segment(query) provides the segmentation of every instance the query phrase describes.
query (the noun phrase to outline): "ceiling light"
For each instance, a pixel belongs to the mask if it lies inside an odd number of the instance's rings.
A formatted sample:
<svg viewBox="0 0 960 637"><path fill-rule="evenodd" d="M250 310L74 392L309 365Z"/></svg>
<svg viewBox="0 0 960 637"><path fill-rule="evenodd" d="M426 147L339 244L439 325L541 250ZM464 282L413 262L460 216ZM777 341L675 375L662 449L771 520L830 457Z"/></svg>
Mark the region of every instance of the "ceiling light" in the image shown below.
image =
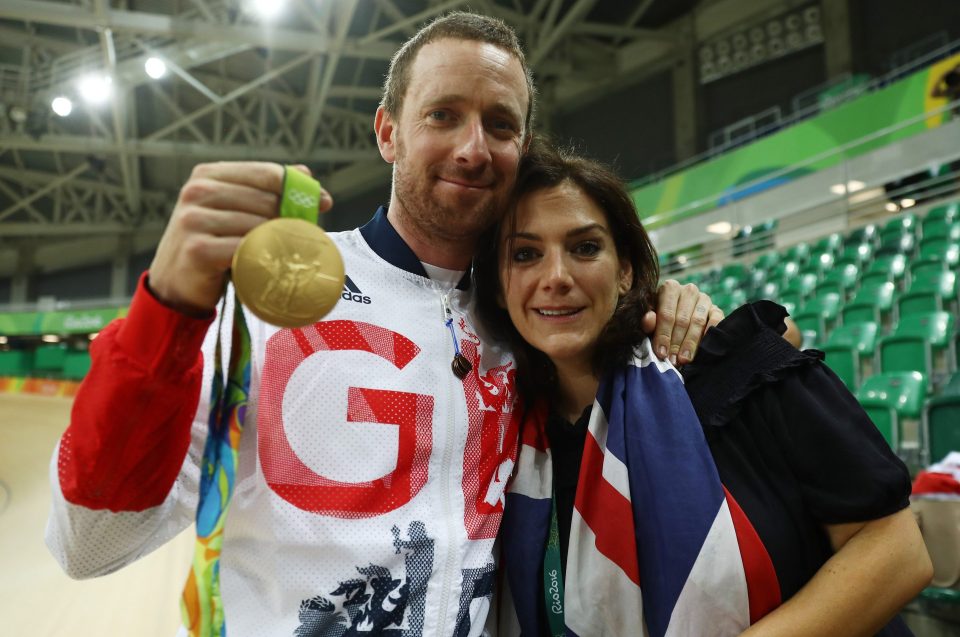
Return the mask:
<svg viewBox="0 0 960 637"><path fill-rule="evenodd" d="M78 85L78 89L82 97L87 101L94 104L101 104L105 102L109 99L112 92L112 80L109 76L101 75L90 75L81 79Z"/></svg>
<svg viewBox="0 0 960 637"><path fill-rule="evenodd" d="M896 203L890 202L889 202L885 205L885 209L890 212L895 212L899 211L899 207Z"/></svg>
<svg viewBox="0 0 960 637"><path fill-rule="evenodd" d="M900 201L901 208L908 208L914 206L917 202L911 198L905 198Z"/></svg>
<svg viewBox="0 0 960 637"><path fill-rule="evenodd" d="M726 221L722 221L711 224L706 227L707 231L714 234L723 235L727 234L731 232L733 228L731 223Z"/></svg>
<svg viewBox="0 0 960 637"><path fill-rule="evenodd" d="M283 11L285 0L249 0L248 7L255 13L261 17L268 20L276 17Z"/></svg>
<svg viewBox="0 0 960 637"><path fill-rule="evenodd" d="M857 180L852 180L847 183L847 191L852 193L861 190L865 187L865 183L861 181Z"/></svg>
<svg viewBox="0 0 960 637"><path fill-rule="evenodd" d="M846 193L846 186L843 184L836 184L830 187L830 191L834 194L838 195L842 195Z"/></svg>
<svg viewBox="0 0 960 637"><path fill-rule="evenodd" d="M21 124L25 122L27 118L27 113L26 109L21 106L13 106L9 111L9 116L12 121L18 124Z"/></svg>
<svg viewBox="0 0 960 637"><path fill-rule="evenodd" d="M51 106L52 110L60 117L66 117L71 114L73 106L72 101L68 98L63 96L59 96L52 99Z"/></svg>
<svg viewBox="0 0 960 637"><path fill-rule="evenodd" d="M56 335L52 334L46 334L41 337L41 341L48 343L56 343L60 342L60 337Z"/></svg>
<svg viewBox="0 0 960 637"><path fill-rule="evenodd" d="M154 79L160 79L166 74L167 68L163 60L157 57L149 57L145 62L145 70L148 76Z"/></svg>

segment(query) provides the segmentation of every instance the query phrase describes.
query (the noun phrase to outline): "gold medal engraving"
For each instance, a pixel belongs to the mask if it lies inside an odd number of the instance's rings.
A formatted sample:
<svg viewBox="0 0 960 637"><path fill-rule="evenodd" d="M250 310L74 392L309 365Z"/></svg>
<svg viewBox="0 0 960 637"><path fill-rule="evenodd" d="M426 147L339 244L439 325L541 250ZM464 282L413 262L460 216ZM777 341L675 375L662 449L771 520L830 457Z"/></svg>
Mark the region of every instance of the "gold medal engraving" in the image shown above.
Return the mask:
<svg viewBox="0 0 960 637"><path fill-rule="evenodd" d="M338 250L324 231L315 225L301 219L279 218L262 224L246 235L234 255L232 267L233 282L240 301L258 317L267 322L280 327L303 327L319 320L331 310L339 299L344 286L344 265Z"/></svg>

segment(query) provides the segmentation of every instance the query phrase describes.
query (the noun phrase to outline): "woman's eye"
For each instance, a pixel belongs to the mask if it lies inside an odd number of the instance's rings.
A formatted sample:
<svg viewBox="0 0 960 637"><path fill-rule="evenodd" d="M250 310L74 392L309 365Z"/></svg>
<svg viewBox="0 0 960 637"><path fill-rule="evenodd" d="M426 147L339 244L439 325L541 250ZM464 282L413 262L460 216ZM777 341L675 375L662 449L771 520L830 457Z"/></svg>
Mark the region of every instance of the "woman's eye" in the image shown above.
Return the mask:
<svg viewBox="0 0 960 637"><path fill-rule="evenodd" d="M574 247L574 253L583 256L594 256L601 251L601 247L599 243L594 241L585 241L578 244Z"/></svg>
<svg viewBox="0 0 960 637"><path fill-rule="evenodd" d="M513 251L513 262L526 262L531 260L537 256L534 250L530 248L518 248Z"/></svg>

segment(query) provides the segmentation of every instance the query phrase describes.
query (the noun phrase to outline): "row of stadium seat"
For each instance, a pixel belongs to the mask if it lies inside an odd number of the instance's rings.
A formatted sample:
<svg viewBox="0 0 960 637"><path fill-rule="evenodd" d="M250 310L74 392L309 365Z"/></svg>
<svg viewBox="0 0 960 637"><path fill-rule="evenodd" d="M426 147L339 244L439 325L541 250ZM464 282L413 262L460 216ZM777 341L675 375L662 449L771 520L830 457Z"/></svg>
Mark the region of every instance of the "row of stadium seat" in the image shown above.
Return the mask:
<svg viewBox="0 0 960 637"><path fill-rule="evenodd" d="M857 229L844 236L835 233L812 243L797 244L782 251L762 255L749 264L737 262L689 278L707 292L728 313L745 302L766 298L784 304L804 334L804 346L823 349L828 364L859 400L890 444L914 470L960 447L960 373L958 367L957 309L960 302L960 201L931 209L922 219L908 213L879 224Z"/></svg>
<svg viewBox="0 0 960 637"><path fill-rule="evenodd" d="M857 393L857 398L879 430L891 446L908 464L913 470L927 466L930 462L942 459L950 452L960 450L960 373L954 373L935 396L928 396L927 379L922 373L910 371L878 374L867 379Z"/></svg>

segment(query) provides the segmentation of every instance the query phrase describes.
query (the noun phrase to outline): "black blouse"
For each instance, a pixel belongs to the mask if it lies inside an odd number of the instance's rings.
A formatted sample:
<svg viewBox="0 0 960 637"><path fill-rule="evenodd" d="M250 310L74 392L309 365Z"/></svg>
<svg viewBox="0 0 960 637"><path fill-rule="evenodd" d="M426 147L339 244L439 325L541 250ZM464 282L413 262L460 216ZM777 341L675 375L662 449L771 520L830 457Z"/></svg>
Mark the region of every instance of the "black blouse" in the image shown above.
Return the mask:
<svg viewBox="0 0 960 637"><path fill-rule="evenodd" d="M771 302L763 301L741 307L705 335L694 362L683 370L687 391L700 419L722 481L752 523L771 557L780 585L783 602L795 594L833 554L823 525L873 520L908 507L911 484L907 468L894 453L854 397L823 361L823 353L813 350L799 351L782 339L786 309ZM912 634L897 618L877 634L888 637Z"/></svg>

